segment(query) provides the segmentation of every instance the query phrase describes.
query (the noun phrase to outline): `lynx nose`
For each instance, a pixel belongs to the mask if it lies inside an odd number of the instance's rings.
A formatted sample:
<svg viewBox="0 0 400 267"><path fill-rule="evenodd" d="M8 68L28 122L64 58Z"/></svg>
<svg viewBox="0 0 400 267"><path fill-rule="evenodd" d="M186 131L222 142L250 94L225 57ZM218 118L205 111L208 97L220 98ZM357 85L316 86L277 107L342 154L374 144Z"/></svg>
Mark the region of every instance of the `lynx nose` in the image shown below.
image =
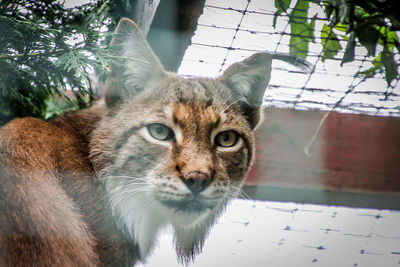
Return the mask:
<svg viewBox="0 0 400 267"><path fill-rule="evenodd" d="M201 172L196 171L192 171L183 176L181 176L181 178L183 182L186 186L193 194L195 196L206 189L211 183L212 182L212 178L208 174Z"/></svg>

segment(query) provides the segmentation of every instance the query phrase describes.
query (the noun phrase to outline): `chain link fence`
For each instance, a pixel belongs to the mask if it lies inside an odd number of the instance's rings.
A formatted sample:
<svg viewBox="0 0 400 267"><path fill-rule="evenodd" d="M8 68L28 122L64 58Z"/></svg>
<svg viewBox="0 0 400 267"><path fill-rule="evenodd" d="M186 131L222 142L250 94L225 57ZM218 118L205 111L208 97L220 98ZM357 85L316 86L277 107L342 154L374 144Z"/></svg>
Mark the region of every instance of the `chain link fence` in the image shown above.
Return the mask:
<svg viewBox="0 0 400 267"><path fill-rule="evenodd" d="M373 77L366 78L359 73L372 67L372 58L367 55L367 50L360 46L355 47L356 55L354 61L341 65L343 50L332 59L323 60L323 49L321 32L323 25L327 22L322 8L316 4L311 4L309 11L303 12L307 17L307 21L315 23L314 41L309 44L307 60L313 65L311 73L303 73L297 69L285 63L277 61L273 63L273 69L269 87L264 97L264 106L269 106L300 109L313 109L383 116L400 116L400 85L399 80L392 81L391 87L387 85L383 74L377 74ZM287 14L282 14L277 18L275 28L273 24L275 10L274 1L252 0L237 0L231 1L207 0L203 14L200 18L197 30L187 50L178 73L184 76L194 75L198 76L215 77L221 74L229 65L242 60L254 53L262 51L284 53L289 53L291 31L290 26L291 17ZM337 36L342 47L346 46L346 36ZM398 54L394 60L400 62Z"/></svg>

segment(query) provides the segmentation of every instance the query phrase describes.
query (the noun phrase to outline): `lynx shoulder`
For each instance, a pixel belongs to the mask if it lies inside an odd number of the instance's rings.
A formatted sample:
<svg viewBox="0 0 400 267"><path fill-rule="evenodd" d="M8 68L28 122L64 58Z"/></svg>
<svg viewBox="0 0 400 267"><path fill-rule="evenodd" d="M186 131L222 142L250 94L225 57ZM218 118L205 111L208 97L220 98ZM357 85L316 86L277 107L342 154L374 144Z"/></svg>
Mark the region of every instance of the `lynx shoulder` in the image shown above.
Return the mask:
<svg viewBox="0 0 400 267"><path fill-rule="evenodd" d="M121 19L110 46L111 54L120 61L113 62L107 82L105 99L92 107L48 121L31 118L16 119L0 129L0 266L95 266L102 265L131 266L149 254L160 230L167 226L173 226L178 258L185 263L199 253L210 228L226 205L238 192L253 160L254 150L253 132L260 120L262 98L270 78L272 59L280 59L302 66L307 65L289 56L259 53L231 66L218 79L196 78L186 79L172 73L166 72L135 24L128 19Z"/></svg>

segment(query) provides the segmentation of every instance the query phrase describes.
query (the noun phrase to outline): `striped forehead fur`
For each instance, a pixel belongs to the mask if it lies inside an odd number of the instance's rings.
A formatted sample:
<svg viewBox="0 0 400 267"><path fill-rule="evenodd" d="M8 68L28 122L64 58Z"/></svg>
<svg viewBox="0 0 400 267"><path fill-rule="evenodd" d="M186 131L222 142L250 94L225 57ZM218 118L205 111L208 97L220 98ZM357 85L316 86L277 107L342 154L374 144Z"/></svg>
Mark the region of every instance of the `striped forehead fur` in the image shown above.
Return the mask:
<svg viewBox="0 0 400 267"><path fill-rule="evenodd" d="M175 75L166 76L166 79L160 80L154 83L150 83L146 91L142 93L142 99L137 101L143 103L144 98L153 101L157 100L166 103L176 101L182 103L204 103L206 106L218 104L229 103L232 99L231 91L224 85L215 79L203 78L183 78Z"/></svg>

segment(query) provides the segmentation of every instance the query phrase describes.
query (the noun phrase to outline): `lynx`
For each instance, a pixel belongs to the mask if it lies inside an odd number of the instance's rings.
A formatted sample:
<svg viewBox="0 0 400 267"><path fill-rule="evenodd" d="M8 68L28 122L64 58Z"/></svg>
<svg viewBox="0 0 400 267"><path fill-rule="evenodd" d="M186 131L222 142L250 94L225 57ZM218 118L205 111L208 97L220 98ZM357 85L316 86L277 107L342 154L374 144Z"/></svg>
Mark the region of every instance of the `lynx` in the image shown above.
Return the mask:
<svg viewBox="0 0 400 267"><path fill-rule="evenodd" d="M263 95L270 78L272 59L279 59L306 68L306 63L287 55L259 53L231 66L218 79L202 78L183 78L165 71L134 22L124 18L119 22L110 46L111 55L120 60L111 64L104 100L89 108L47 121L31 118L17 118L0 129L0 266L131 266L148 256L157 240L157 234L164 228L171 225L174 230L174 240L178 258L184 262L192 259L201 249L208 232L230 199L237 196L254 157L254 141L253 132L260 120Z"/></svg>

